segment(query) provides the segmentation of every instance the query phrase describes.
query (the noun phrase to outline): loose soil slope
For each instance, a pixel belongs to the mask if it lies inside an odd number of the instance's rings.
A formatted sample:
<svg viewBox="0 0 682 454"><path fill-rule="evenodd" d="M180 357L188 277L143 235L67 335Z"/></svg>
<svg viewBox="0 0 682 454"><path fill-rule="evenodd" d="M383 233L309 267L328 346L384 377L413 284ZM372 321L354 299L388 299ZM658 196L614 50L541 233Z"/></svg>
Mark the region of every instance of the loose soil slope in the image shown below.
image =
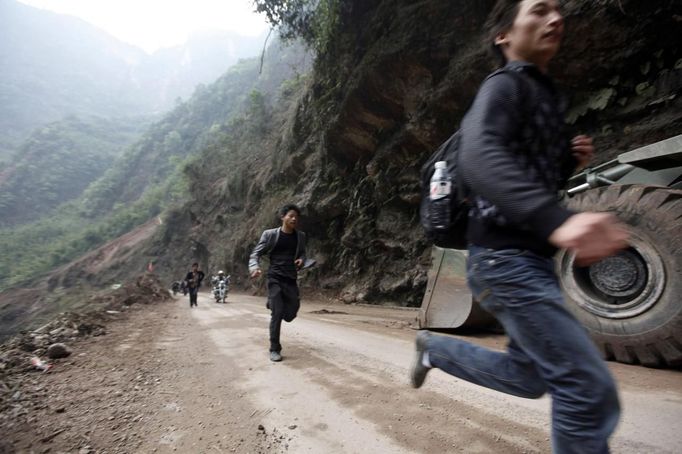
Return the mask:
<svg viewBox="0 0 682 454"><path fill-rule="evenodd" d="M144 255L139 252L144 241L149 240L160 225L160 218L154 218L143 225L72 262L57 269L37 283L28 283L23 287L10 289L0 293L0 340L21 330L26 330L48 321L58 313L64 311L79 311L96 308L98 301L92 299L92 295L104 288L132 279L145 270L148 264Z"/></svg>

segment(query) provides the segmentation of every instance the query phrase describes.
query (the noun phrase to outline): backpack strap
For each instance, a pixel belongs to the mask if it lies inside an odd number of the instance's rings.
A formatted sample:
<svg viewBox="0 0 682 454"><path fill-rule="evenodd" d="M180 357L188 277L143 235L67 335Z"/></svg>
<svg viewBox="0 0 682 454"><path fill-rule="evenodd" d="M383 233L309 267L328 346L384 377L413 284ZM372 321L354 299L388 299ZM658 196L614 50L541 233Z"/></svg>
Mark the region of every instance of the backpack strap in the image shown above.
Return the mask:
<svg viewBox="0 0 682 454"><path fill-rule="evenodd" d="M523 122L527 123L533 113L534 104L533 103L536 97L536 87L528 80L528 76L523 74L523 67L518 67L510 68L504 67L497 70L488 76L486 80L490 78L503 73L512 75L516 82L519 95L521 97L523 104Z"/></svg>
<svg viewBox="0 0 682 454"><path fill-rule="evenodd" d="M523 104L523 123L528 123L533 113L533 102L535 98L535 87L528 80L526 75L522 74L522 67L510 68L502 67L487 76L486 80L500 74L512 74L517 84L518 92ZM468 198L471 192L464 182L462 178L458 178L456 183L458 186L458 201L470 205ZM457 169L461 168L458 161L457 163ZM459 161L459 157L460 153L457 153L457 160Z"/></svg>

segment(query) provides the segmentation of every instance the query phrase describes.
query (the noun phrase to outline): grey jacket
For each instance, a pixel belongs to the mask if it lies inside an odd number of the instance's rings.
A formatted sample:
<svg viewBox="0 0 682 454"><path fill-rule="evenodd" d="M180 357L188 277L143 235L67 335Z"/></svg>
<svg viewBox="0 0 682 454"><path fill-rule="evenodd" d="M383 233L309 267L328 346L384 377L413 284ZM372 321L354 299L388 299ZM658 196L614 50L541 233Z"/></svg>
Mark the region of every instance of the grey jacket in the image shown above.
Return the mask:
<svg viewBox="0 0 682 454"><path fill-rule="evenodd" d="M259 241L251 253L249 260L249 271L252 272L255 270L260 269L260 258L264 255L269 254L275 246L279 238L281 227L269 229L263 232ZM297 248L295 256L296 259L302 259L305 263L306 257L306 234L296 229L297 235Z"/></svg>

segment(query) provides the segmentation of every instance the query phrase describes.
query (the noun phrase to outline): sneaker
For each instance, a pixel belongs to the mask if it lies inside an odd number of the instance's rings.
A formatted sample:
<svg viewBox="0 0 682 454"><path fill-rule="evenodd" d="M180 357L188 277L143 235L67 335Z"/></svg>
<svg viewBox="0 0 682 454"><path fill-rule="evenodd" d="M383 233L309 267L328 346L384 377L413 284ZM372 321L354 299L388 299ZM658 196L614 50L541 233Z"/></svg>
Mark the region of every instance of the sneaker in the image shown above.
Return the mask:
<svg viewBox="0 0 682 454"><path fill-rule="evenodd" d="M280 353L275 351L271 351L270 354L270 360L274 362L278 362L282 361L282 357Z"/></svg>
<svg viewBox="0 0 682 454"><path fill-rule="evenodd" d="M422 330L417 333L415 341L416 355L410 371L410 381L413 388L420 388L424 382L427 374L431 368L423 365L423 360L426 349L427 340L432 336L427 330Z"/></svg>

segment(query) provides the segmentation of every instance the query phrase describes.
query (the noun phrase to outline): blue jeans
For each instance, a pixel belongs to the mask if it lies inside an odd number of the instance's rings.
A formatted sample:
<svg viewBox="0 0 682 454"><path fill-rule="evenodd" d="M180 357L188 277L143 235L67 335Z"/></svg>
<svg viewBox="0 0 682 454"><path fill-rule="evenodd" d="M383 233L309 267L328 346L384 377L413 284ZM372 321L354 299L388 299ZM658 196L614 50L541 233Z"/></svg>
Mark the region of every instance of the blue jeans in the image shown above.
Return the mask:
<svg viewBox="0 0 682 454"><path fill-rule="evenodd" d="M609 453L608 439L618 423L620 409L616 387L609 370L583 328L565 306L552 260L520 249L493 250L471 245L467 264L468 282L473 294L483 308L495 316L510 337L507 352L498 352L447 336L432 336L426 345L431 365L464 380L512 395L528 398L537 398L548 392L552 397L552 436L553 452L557 454L574 454Z"/></svg>

